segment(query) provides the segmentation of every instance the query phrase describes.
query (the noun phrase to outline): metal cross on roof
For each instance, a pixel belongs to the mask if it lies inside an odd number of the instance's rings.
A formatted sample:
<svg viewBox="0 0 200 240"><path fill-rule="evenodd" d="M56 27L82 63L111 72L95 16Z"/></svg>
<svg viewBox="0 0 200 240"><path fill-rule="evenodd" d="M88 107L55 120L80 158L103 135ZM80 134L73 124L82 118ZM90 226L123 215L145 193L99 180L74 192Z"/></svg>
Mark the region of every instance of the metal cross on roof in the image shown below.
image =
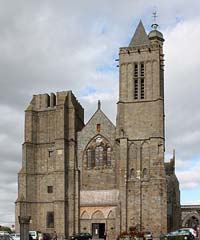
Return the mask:
<svg viewBox="0 0 200 240"><path fill-rule="evenodd" d="M156 23L156 19L158 16L157 17L157 12L155 10L152 14L154 15L152 16L154 20L154 23Z"/></svg>
<svg viewBox="0 0 200 240"><path fill-rule="evenodd" d="M151 14L153 14L152 19L153 17L153 24L150 26L154 29L152 30L156 30L158 26L157 22L156 24L156 19L158 16L157 17L157 12L155 11Z"/></svg>

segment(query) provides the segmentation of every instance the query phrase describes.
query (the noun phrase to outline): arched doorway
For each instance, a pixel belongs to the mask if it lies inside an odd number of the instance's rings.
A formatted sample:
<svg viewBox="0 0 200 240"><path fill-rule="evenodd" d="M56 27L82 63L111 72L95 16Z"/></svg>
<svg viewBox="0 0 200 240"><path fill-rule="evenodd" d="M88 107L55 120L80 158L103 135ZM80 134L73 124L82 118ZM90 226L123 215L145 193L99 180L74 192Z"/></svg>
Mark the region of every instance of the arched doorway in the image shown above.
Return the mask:
<svg viewBox="0 0 200 240"><path fill-rule="evenodd" d="M200 224L200 216L196 213L191 213L187 215L184 219L182 225L183 227L187 227L196 228L194 227Z"/></svg>
<svg viewBox="0 0 200 240"><path fill-rule="evenodd" d="M94 239L104 238L105 230L105 224L104 220L105 218L103 214L100 210L99 210L94 213L93 212L92 218L93 222L92 223L92 235Z"/></svg>

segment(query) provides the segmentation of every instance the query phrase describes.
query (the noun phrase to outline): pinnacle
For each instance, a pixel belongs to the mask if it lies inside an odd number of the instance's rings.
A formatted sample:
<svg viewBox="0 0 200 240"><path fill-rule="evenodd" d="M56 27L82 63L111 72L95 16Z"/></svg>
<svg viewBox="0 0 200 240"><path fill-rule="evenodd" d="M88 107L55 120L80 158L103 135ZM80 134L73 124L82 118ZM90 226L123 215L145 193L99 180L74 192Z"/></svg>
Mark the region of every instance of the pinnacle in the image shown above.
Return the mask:
<svg viewBox="0 0 200 240"><path fill-rule="evenodd" d="M133 36L131 41L129 45L129 47L133 46L148 45L149 45L149 39L145 31L142 21L140 19L140 21Z"/></svg>

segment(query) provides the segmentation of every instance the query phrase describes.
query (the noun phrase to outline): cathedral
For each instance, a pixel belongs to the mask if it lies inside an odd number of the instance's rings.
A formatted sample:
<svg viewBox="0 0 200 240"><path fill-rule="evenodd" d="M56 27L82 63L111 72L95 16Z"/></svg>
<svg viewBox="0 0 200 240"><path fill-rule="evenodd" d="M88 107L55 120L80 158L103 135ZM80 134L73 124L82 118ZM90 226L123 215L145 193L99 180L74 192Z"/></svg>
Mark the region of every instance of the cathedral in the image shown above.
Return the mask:
<svg viewBox="0 0 200 240"><path fill-rule="evenodd" d="M163 45L164 41L163 34L157 30L157 24L152 24L152 30L147 34L141 21L140 21L132 38L129 45L119 49L119 96L117 104L116 124L112 123L102 110L100 100L95 112L88 122L84 124L84 110L71 91L34 95L25 112L25 127L22 162L22 167L18 175L18 198L16 202L16 231L19 232L18 216L31 216L29 230L39 230L46 233L51 233L56 231L59 237L67 237L79 232L90 232L94 239L101 239L106 232L107 240L115 240L118 234L134 227L139 231L151 231L155 238L170 230L177 229L180 225L180 196L179 185L175 172L175 153L169 162L164 162L165 139L164 86L164 62Z"/></svg>

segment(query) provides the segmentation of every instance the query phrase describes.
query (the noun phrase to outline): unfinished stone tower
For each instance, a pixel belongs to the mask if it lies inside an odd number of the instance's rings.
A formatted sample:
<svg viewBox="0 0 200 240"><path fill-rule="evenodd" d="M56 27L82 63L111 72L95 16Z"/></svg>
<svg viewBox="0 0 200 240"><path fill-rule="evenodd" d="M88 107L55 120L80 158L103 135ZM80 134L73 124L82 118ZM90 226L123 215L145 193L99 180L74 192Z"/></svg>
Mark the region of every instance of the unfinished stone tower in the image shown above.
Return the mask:
<svg viewBox="0 0 200 240"><path fill-rule="evenodd" d="M19 232L18 219L18 215L27 215L31 216L30 230L40 230L44 232L52 232L56 229L57 233L67 236L79 231L79 205L78 201L79 191L78 187L79 177L76 158L76 134L83 126L83 120L84 116L83 109L74 96L71 91L66 92L59 92L56 97L54 94L34 95L32 100L25 112L25 141L23 145L23 151L22 168L18 175L19 187L18 198L16 202L16 228Z"/></svg>

